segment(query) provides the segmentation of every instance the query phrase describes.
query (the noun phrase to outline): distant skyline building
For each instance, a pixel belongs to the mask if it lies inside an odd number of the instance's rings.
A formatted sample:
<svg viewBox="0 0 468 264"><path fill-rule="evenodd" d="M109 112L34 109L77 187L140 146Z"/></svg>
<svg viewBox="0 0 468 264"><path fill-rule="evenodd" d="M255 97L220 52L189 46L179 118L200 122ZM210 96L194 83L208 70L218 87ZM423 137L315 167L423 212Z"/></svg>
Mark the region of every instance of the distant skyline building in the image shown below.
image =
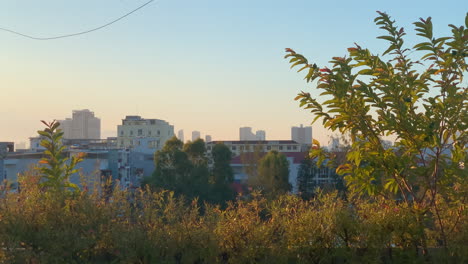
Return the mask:
<svg viewBox="0 0 468 264"><path fill-rule="evenodd" d="M72 118L67 118L63 120L59 120L60 126L64 133L64 138L69 139L100 139L101 133L101 122L99 118L95 117L93 112L87 109L81 110L73 110L72 114Z"/></svg>
<svg viewBox="0 0 468 264"><path fill-rule="evenodd" d="M291 129L291 140L293 140L303 145L311 145L312 143L312 127L310 126L306 126L305 128L302 124L298 127L293 126Z"/></svg>
<svg viewBox="0 0 468 264"><path fill-rule="evenodd" d="M212 141L212 137L210 135L206 135L205 138L205 142L207 143Z"/></svg>
<svg viewBox="0 0 468 264"><path fill-rule="evenodd" d="M148 151L156 151L162 148L167 140L174 136L174 127L164 120L156 119L145 119L140 116L127 116L122 120L122 124L117 126L117 147L122 148L132 148L145 149Z"/></svg>
<svg viewBox="0 0 468 264"><path fill-rule="evenodd" d="M192 131L192 141L194 141L200 138L201 138L201 136L200 131Z"/></svg>
<svg viewBox="0 0 468 264"><path fill-rule="evenodd" d="M180 141L184 142L184 130L182 129L178 131L177 137Z"/></svg>
<svg viewBox="0 0 468 264"><path fill-rule="evenodd" d="M260 130L256 131L256 140L266 140L266 132L263 130Z"/></svg>
<svg viewBox="0 0 468 264"><path fill-rule="evenodd" d="M259 130L254 134L251 127L240 127L239 130L239 140L245 141L245 140L249 141L256 140L265 140L266 138L266 132L263 130Z"/></svg>

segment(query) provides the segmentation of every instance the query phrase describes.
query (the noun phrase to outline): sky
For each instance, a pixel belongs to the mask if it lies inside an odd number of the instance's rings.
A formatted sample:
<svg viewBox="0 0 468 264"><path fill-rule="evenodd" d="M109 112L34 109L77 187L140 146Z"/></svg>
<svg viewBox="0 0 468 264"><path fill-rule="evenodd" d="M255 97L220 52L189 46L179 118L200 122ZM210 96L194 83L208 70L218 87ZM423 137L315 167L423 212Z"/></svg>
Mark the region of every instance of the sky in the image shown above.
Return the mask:
<svg viewBox="0 0 468 264"><path fill-rule="evenodd" d="M382 53L386 42L375 38L382 33L373 22L377 11L385 11L408 32L407 41L411 47L418 42L412 23L423 17L432 16L435 36L449 34L448 24L463 25L468 6L468 2L460 0L434 1L378 1L250 0L157 0L141 10L104 29L80 36L46 41L37 41L0 31L0 47L2 51L0 62L0 141L27 142L42 126L40 120L64 119L71 116L72 110L89 109L101 119L102 137L116 136L116 127L126 115L139 115L145 118L163 119L175 126L175 132L183 128L187 139L193 129L211 135L214 140L237 140L240 126L249 126L256 130L265 130L267 139L290 139L291 126L309 125L314 117L300 106L293 98L302 90L319 96L314 87L303 80L304 75L290 69L287 61L283 57L285 48L292 48L320 66L326 66L331 56L345 56L346 49L355 43L368 48L374 53ZM104 24L140 6L146 0L0 0L0 27L39 37L50 37L84 31ZM317 122L313 125L313 137L326 145L331 134Z"/></svg>

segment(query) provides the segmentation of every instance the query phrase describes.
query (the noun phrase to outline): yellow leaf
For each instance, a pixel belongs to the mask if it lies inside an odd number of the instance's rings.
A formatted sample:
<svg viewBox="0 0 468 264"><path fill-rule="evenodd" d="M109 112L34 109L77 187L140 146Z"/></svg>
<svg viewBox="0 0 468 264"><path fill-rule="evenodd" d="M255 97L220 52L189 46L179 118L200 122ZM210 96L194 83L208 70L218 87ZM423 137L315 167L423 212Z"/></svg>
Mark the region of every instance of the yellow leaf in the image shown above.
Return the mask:
<svg viewBox="0 0 468 264"><path fill-rule="evenodd" d="M313 140L313 144L318 146L319 148L320 146L320 142L318 140L314 139Z"/></svg>

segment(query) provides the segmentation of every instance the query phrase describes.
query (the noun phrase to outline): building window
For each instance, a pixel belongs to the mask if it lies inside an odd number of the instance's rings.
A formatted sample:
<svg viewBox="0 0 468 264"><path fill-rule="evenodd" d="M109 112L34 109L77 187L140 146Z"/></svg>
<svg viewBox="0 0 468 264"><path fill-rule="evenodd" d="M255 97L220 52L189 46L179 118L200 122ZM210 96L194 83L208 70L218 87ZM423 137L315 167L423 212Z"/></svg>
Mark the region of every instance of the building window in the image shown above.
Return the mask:
<svg viewBox="0 0 468 264"><path fill-rule="evenodd" d="M124 131L122 131L124 130L120 131L120 135L123 136L124 135Z"/></svg>
<svg viewBox="0 0 468 264"><path fill-rule="evenodd" d="M246 145L248 146L245 146L245 150L248 151L250 150L250 146Z"/></svg>
<svg viewBox="0 0 468 264"><path fill-rule="evenodd" d="M283 150L283 146L279 146L279 150Z"/></svg>
<svg viewBox="0 0 468 264"><path fill-rule="evenodd" d="M157 130L157 135L160 136L160 130Z"/></svg>
<svg viewBox="0 0 468 264"><path fill-rule="evenodd" d="M207 150L211 150L211 146L207 146Z"/></svg>
<svg viewBox="0 0 468 264"><path fill-rule="evenodd" d="M150 124L153 125L155 124L155 120L150 120Z"/></svg>
<svg viewBox="0 0 468 264"><path fill-rule="evenodd" d="M291 150L291 146L287 146L287 150Z"/></svg>
<svg viewBox="0 0 468 264"><path fill-rule="evenodd" d="M267 150L271 150L271 146L267 146L267 148L266 146Z"/></svg>
<svg viewBox="0 0 468 264"><path fill-rule="evenodd" d="M293 146L293 150L297 150L297 146Z"/></svg>
<svg viewBox="0 0 468 264"><path fill-rule="evenodd" d="M149 130L148 133L149 137L151 134L151 130Z"/></svg>
<svg viewBox="0 0 468 264"><path fill-rule="evenodd" d="M237 149L236 146L232 146L231 148L232 150L236 150Z"/></svg>
<svg viewBox="0 0 468 264"><path fill-rule="evenodd" d="M133 130L130 130L130 136L133 136Z"/></svg>
<svg viewBox="0 0 468 264"><path fill-rule="evenodd" d="M138 136L142 136L143 134L143 130L142 129L138 129Z"/></svg>

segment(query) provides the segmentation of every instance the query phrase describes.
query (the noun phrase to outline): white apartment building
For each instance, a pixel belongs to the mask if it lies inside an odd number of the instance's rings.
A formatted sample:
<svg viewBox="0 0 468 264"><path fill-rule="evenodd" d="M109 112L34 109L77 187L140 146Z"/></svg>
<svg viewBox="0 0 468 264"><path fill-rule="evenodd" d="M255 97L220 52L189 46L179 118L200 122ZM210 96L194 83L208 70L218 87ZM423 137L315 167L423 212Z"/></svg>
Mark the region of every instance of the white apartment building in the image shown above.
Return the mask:
<svg viewBox="0 0 468 264"><path fill-rule="evenodd" d="M60 124L60 128L63 130L65 139L100 139L101 133L101 124L100 119L95 117L93 112L87 109L82 110L74 110L72 113L72 118L67 118L64 120L59 120Z"/></svg>
<svg viewBox="0 0 468 264"><path fill-rule="evenodd" d="M266 138L266 132L263 130L259 130L254 133L252 132L252 128L250 127L240 127L239 130L239 140L243 141L244 140L250 141L251 140L255 141L256 140L265 140Z"/></svg>
<svg viewBox="0 0 468 264"><path fill-rule="evenodd" d="M126 118L122 120L122 125L118 125L117 130L117 147L122 148L131 148L146 149L146 152L154 152L161 149L164 145L166 141L174 136L174 127L164 120L156 119L145 119L138 116L126 116Z"/></svg>
<svg viewBox="0 0 468 264"><path fill-rule="evenodd" d="M311 145L312 143L312 128L313 127L309 126L304 127L301 123L300 127L292 127L291 130L291 140L293 140L303 145Z"/></svg>
<svg viewBox="0 0 468 264"><path fill-rule="evenodd" d="M194 141L200 138L201 138L201 134L200 131L192 131L192 141Z"/></svg>
<svg viewBox="0 0 468 264"><path fill-rule="evenodd" d="M180 141L185 142L184 139L184 129L183 131L182 129L178 131L177 137Z"/></svg>

